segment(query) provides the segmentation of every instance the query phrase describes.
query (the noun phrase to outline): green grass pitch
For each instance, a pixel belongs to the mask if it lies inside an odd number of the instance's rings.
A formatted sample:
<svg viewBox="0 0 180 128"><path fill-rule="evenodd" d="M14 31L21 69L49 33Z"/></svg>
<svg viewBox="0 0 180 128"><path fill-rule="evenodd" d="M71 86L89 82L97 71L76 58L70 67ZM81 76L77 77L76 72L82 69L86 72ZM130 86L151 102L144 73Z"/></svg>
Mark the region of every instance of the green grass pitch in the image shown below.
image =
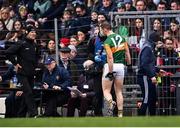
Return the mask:
<svg viewBox="0 0 180 128"><path fill-rule="evenodd" d="M121 118L113 117L88 117L82 118L78 117L70 118L65 117L53 118L23 118L5 119L0 119L0 127L13 127L11 126L20 127L65 127L180 127L180 116L176 116L156 117L151 117L147 116L145 117L125 117Z"/></svg>

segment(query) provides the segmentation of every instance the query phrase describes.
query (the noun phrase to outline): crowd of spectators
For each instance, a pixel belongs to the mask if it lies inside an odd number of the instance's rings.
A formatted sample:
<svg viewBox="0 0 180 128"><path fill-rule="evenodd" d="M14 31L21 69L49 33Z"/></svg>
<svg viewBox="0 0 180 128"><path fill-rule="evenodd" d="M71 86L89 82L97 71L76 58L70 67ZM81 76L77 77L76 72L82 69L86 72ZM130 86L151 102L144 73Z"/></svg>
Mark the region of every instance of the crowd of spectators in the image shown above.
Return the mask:
<svg viewBox="0 0 180 128"><path fill-rule="evenodd" d="M10 0L0 0L0 48L6 49L12 45L16 44L16 42L24 40L27 33L27 29L29 26L37 28L36 29L37 36L35 41L39 47L40 58L38 62L42 65L49 56L56 60L55 30L54 23L54 18L57 18L58 33L59 65L69 71L72 77L72 81L73 85L77 85L80 74L84 74L83 70L84 70L83 64L88 58L98 65L96 67L97 72L94 79L98 86L94 89L96 93L94 94L97 98L95 101L97 108L95 108L95 115L102 116L102 95L101 82L102 66L106 61L106 54L103 48L103 41L107 38L102 35L100 28L102 21L110 21L109 12L120 12L118 13L129 11L153 11L176 10L180 10L180 2L177 0L18 0L14 1ZM152 22L151 30L159 33L161 38L161 39L156 46L156 57L164 57L164 54L168 54L165 58L171 54L163 51L167 48L168 42L173 42L173 52L177 53L176 58L180 57L180 17L170 18L163 17L165 18L155 18ZM137 55L145 40L144 20L140 18L136 18L135 20L131 20L125 19L116 31L119 34L124 37L129 44L131 49L132 58L137 58ZM178 58L176 63L174 60L173 63L168 63L168 65L178 65ZM133 65L137 65L137 61L132 61ZM165 61L163 64L166 64L167 60L166 58ZM71 50L67 51L67 46ZM69 116L73 115L71 112ZM80 113L84 116L84 114Z"/></svg>

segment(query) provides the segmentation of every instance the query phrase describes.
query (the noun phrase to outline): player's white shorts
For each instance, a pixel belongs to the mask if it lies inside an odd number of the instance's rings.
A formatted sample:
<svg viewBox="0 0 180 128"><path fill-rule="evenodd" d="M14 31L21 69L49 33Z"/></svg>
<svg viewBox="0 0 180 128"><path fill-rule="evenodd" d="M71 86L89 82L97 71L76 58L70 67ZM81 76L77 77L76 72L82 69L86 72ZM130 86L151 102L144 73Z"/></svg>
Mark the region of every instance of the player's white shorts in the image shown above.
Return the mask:
<svg viewBox="0 0 180 128"><path fill-rule="evenodd" d="M125 68L124 64L120 63L116 63L114 64L113 65L113 72L117 72L115 74L115 78L118 79L124 79ZM102 78L105 79L109 79L104 77L109 73L109 69L108 64L107 62L104 66L103 70L103 74Z"/></svg>

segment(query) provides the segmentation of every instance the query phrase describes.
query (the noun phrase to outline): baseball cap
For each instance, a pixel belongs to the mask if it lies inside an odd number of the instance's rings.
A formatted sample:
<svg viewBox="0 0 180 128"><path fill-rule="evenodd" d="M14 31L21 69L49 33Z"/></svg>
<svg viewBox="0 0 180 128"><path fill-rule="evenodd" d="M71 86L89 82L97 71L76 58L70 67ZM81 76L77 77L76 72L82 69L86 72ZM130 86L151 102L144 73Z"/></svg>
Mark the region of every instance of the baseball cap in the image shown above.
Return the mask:
<svg viewBox="0 0 180 128"><path fill-rule="evenodd" d="M47 65L51 64L52 62L56 62L55 61L52 57L49 57L45 60L44 64Z"/></svg>
<svg viewBox="0 0 180 128"><path fill-rule="evenodd" d="M71 51L72 50L68 47L64 47L60 49L59 48L59 52L66 53L70 53Z"/></svg>

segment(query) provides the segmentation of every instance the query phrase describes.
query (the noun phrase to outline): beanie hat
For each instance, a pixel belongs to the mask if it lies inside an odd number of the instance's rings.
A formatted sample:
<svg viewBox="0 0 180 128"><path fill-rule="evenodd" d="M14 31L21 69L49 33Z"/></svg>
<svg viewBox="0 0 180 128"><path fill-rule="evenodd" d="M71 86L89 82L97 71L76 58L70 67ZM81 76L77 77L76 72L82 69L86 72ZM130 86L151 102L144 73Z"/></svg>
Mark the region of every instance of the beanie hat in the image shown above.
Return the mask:
<svg viewBox="0 0 180 128"><path fill-rule="evenodd" d="M68 38L61 38L60 41L60 43L64 44L66 47L70 44L70 39Z"/></svg>
<svg viewBox="0 0 180 128"><path fill-rule="evenodd" d="M35 27L31 26L27 26L29 27L26 27L26 30L27 34L32 31L36 31Z"/></svg>
<svg viewBox="0 0 180 128"><path fill-rule="evenodd" d="M152 43L160 41L160 36L159 32L152 32L149 37L149 40L153 42Z"/></svg>
<svg viewBox="0 0 180 128"><path fill-rule="evenodd" d="M70 45L68 46L71 50L72 51L77 52L77 50L75 46L74 45Z"/></svg>
<svg viewBox="0 0 180 128"><path fill-rule="evenodd" d="M124 3L120 2L117 4L117 8L125 8L125 7Z"/></svg>

